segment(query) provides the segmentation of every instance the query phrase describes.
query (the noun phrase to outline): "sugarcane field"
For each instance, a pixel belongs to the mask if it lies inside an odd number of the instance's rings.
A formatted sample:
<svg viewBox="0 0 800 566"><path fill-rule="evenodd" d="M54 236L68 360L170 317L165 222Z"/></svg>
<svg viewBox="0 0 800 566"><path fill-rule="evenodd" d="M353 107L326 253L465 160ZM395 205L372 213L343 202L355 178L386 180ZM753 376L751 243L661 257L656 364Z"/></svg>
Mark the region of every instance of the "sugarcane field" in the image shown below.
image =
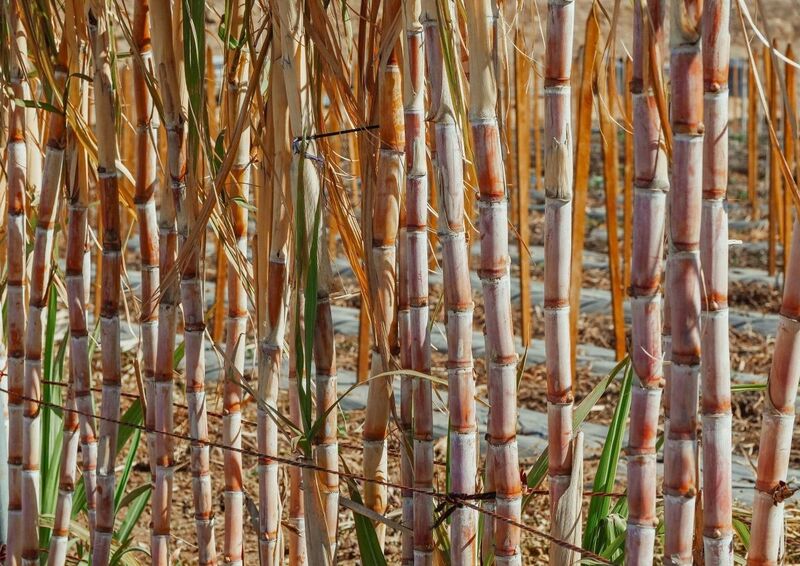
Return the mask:
<svg viewBox="0 0 800 566"><path fill-rule="evenodd" d="M800 427L795 419L800 372L800 148L800 9L790 0L0 0L0 564L15 566L255 565L293 566L768 565L800 564Z"/></svg>

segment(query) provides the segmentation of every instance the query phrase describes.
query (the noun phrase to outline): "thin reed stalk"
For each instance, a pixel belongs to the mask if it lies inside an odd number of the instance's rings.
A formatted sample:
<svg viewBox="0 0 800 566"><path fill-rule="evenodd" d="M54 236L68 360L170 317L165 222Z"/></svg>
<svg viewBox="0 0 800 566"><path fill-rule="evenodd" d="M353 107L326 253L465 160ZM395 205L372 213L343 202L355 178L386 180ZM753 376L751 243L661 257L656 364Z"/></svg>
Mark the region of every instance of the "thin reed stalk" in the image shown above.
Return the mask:
<svg viewBox="0 0 800 566"><path fill-rule="evenodd" d="M656 99L658 85L651 80L651 64L660 64L664 38L665 8L664 4L636 1L634 9L634 35L632 79L631 83L633 135L633 202L632 249L629 292L631 301L632 319L631 359L636 379L632 389L630 434L627 455L629 516L626 540L626 557L631 565L653 565L655 539L658 520L656 513L657 472L656 445L661 395L661 384L664 367L661 362L662 302L660 293L666 217L667 193L669 188L667 156Z"/></svg>
<svg viewBox="0 0 800 566"><path fill-rule="evenodd" d="M775 275L777 271L777 245L782 239L783 230L782 202L781 196L782 188L782 180L779 162L781 158L779 147L769 143L768 154L768 163L767 180L769 211L768 218L768 261L767 270L769 275ZM778 124L778 78L777 71L774 67L769 46L763 48L764 72L766 78L768 111L770 121L774 124Z"/></svg>
<svg viewBox="0 0 800 566"><path fill-rule="evenodd" d="M580 315L580 301L583 273L583 254L585 239L586 210L588 202L588 191L590 168L593 103L593 89L600 32L596 6L593 2L592 7L587 16L582 54L577 55L582 58L580 84L575 95L577 100L577 120L575 131L574 185L575 189L572 218L573 233L571 267L571 280L577 282L569 288L571 306L569 317L571 359L575 361L578 342L578 322Z"/></svg>
<svg viewBox="0 0 800 566"><path fill-rule="evenodd" d="M25 107L12 99L9 103L9 124L6 150L7 200L7 305L9 416L8 460L9 486L8 517L8 533L22 533L22 485L24 386L25 339L27 314L24 304L27 285L26 214L28 171ZM9 70L11 90L15 99L30 99L30 89L24 64L27 54L27 39L20 17L18 3L14 0L10 0L5 6L11 40ZM22 537L14 536L9 538L8 559L11 566L20 566L22 562Z"/></svg>
<svg viewBox="0 0 800 566"><path fill-rule="evenodd" d="M784 117L783 121L784 131L784 155L789 169L797 179L796 164L797 158L796 153L797 133L793 131L792 121L797 119L797 91L795 73L795 66L786 64L784 68L785 76L785 99L787 104L784 108ZM792 236L790 227L793 223L793 211L794 207L791 188L788 183L784 183L783 200L783 220L784 230L782 243L783 249L784 270L791 252L791 242ZM791 43L786 48L786 58L793 60L794 55Z"/></svg>
<svg viewBox="0 0 800 566"><path fill-rule="evenodd" d="M532 91L533 105L532 109L533 147L533 153L535 188L538 190L543 187L543 165L542 161L543 157L542 147L541 108L540 85L542 78L535 62L533 64L533 76Z"/></svg>
<svg viewBox="0 0 800 566"><path fill-rule="evenodd" d="M758 179L759 175L758 168L758 100L757 89L754 65L748 65L747 92L748 101L747 114L747 155L748 173L747 178L748 196L751 208L753 218L757 220L760 216L760 206L758 200ZM753 56L755 62L757 55L754 51Z"/></svg>
<svg viewBox="0 0 800 566"><path fill-rule="evenodd" d="M570 112L571 96L572 41L575 3L571 1L549 0L545 61L545 144L544 149L545 171L545 278L544 301L548 418L548 473L550 485L551 536L579 545L581 540L581 485L576 483L583 462L574 456L583 452L574 445L581 439L575 437L572 429L573 407L573 374L570 329L570 261L572 254L572 227L573 165ZM552 542L550 548L550 564L573 564L580 558L576 553ZM571 282L580 286L580 280Z"/></svg>
<svg viewBox="0 0 800 566"><path fill-rule="evenodd" d="M510 258L508 252L508 195L503 165L500 132L498 125L493 23L497 18L498 5L491 0L472 0L467 3L467 23L469 30L470 99L468 112L472 135L479 192L479 229L481 236L481 254L478 272L481 280L484 299L489 403L487 466L491 468L496 496L495 513L518 522L521 514L521 486L516 435L517 411L517 365L510 297ZM501 520L495 520L493 548L497 565L521 564L519 529ZM476 519L474 514L463 518L460 524L453 523L451 534L451 557L454 563L470 563L474 554ZM475 443L475 430L470 427L462 431L461 442ZM466 421L463 415L451 420ZM465 486L474 490L474 484Z"/></svg>
<svg viewBox="0 0 800 566"><path fill-rule="evenodd" d="M631 58L626 56L624 60L624 76L623 80L624 90L624 119L626 126L624 136L623 197L623 289L630 289L632 275L633 223L634 177L634 161L633 106L633 98L630 86L633 80L633 63Z"/></svg>
<svg viewBox="0 0 800 566"><path fill-rule="evenodd" d="M99 432L97 470L97 511L92 563L98 566L105 566L109 563L114 524L115 469L118 427L116 423L120 415L121 372L119 307L122 251L121 246L118 176L116 161L118 154L115 123L117 108L114 83L112 79L114 60L110 57L113 38L108 23L107 7L104 2L93 0L87 9L87 22L91 49L94 62L94 75L93 79L98 150L97 170L103 223L102 248L102 297L100 314L103 382L101 417Z"/></svg>
<svg viewBox="0 0 800 566"><path fill-rule="evenodd" d="M617 361L625 357L626 350L626 334L624 314L624 292L620 262L617 210L617 199L619 187L619 153L617 133L617 123L614 117L614 107L617 102L616 67L614 59L608 59L605 75L598 73L598 90L602 95L603 100L600 100L599 119L602 138L603 171L605 194L606 224L609 268L612 302L612 317L615 341L614 346Z"/></svg>
<svg viewBox="0 0 800 566"><path fill-rule="evenodd" d="M697 474L697 426L699 371L701 344L700 323L701 295L699 246L702 204L703 116L703 72L700 29L701 5L693 0L673 2L670 21L671 75L671 127L673 135L673 162L672 181L670 227L670 249L667 287L670 294L672 340L669 403L669 427L664 446L665 564L691 564L696 496L699 488Z"/></svg>
<svg viewBox="0 0 800 566"><path fill-rule="evenodd" d="M524 55L525 34L519 27L516 32L515 41L517 47L514 51L515 85L516 147L518 152L515 175L518 205L514 219L518 232L518 245L520 280L521 340L524 346L530 344L533 334L533 314L531 290L531 265L529 217L530 197L531 144L530 123L531 106L530 95L531 64Z"/></svg>

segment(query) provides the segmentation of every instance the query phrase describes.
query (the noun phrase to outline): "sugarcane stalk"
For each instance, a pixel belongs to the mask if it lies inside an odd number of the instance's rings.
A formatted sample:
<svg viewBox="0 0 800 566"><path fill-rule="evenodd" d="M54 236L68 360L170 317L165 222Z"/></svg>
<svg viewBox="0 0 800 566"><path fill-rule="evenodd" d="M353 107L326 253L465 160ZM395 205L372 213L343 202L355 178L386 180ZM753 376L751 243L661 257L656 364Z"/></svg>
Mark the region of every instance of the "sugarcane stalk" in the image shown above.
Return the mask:
<svg viewBox="0 0 800 566"><path fill-rule="evenodd" d="M247 297L240 271L235 264L239 262L239 257L247 257L247 226L248 212L244 204L248 201L251 178L250 155L250 121L246 121L236 148L236 153L226 189L229 201L230 218L238 254L229 257L227 276L228 309L226 323L226 352L231 364L224 381L223 394L224 419L223 426L223 443L238 449L242 445L241 406L242 391L239 381L244 369L248 316ZM224 551L225 560L236 566L242 563L244 556L243 540L244 518L244 501L242 459L241 454L235 451L227 451L224 455L225 489L225 522ZM225 82L226 98L225 102L227 131L232 132L240 114L248 111L245 101L250 65L247 48L236 50L226 50ZM243 3L236 2L231 5L228 34L237 41L241 34L245 8ZM232 139L227 145L232 146Z"/></svg>
<svg viewBox="0 0 800 566"><path fill-rule="evenodd" d="M420 21L421 5L419 0L405 3L405 47L403 95L404 102L406 183L404 204L401 214L400 262L399 303L399 329L402 367L426 373L430 372L431 349L428 328L429 311L428 300L428 238L427 234L428 178L424 100L425 92L425 46L424 29ZM414 408L415 395L420 385L409 376L402 376L400 422L406 446L401 450L401 483L405 486L414 486L415 475ZM415 563L415 532L407 532L402 534L401 563L405 566ZM414 497L410 490L405 489L401 491L403 524L413 527L415 514Z"/></svg>
<svg viewBox="0 0 800 566"><path fill-rule="evenodd" d="M77 467L77 450L80 443L83 464L82 470L89 520L90 541L94 531L97 445L89 354L89 344L86 306L89 302L90 255L87 241L88 191L88 161L74 131L68 125L66 135L66 185L68 204L68 215L66 265L66 283L70 325L70 377L67 406L77 412L65 412L63 418L63 433L58 500L48 554L48 566L64 566L67 556L70 525ZM69 2L66 6L66 21L68 52L72 54L70 67L76 73L85 63L86 40L82 9ZM70 84L69 96L71 105L85 118L88 107L88 90L78 82Z"/></svg>
<svg viewBox="0 0 800 566"><path fill-rule="evenodd" d="M391 369L397 342L396 305L397 301L396 262L398 240L400 195L403 180L404 160L404 134L401 68L399 36L396 41L386 38L382 39L391 51L383 56L378 73L378 102L380 127L378 133L377 178L370 200L371 208L370 292L373 309L373 341L375 348L372 358L371 377ZM366 477L386 481L388 477L387 440L392 397L392 376L370 380L363 434L364 444L364 473ZM381 514L385 512L388 496L386 486L368 483L365 487L364 502L368 507ZM393 13L401 7L390 0L386 5L387 13ZM385 525L379 524L375 526L382 544L385 534ZM384 23L384 30L391 30L390 21ZM424 430L415 425L415 432L424 434ZM424 388L423 384L415 384L415 388ZM415 496L415 511L418 504ZM415 512L415 520L420 519Z"/></svg>
<svg viewBox="0 0 800 566"><path fill-rule="evenodd" d="M289 527L288 546L289 566L306 566L309 562L307 554L305 508L303 495L304 487L302 472L296 467L290 467L288 472L289 482L288 523ZM303 332L304 295L295 288L292 297L291 311L296 314L291 319L289 337L289 360L288 375L289 419L298 428L302 427L301 411L299 405L297 365L297 334Z"/></svg>
<svg viewBox="0 0 800 566"><path fill-rule="evenodd" d="M22 533L22 491L23 427L23 395L26 321L27 313L24 304L27 285L26 215L27 186L28 170L25 107L11 99L9 103L9 121L6 162L6 169L8 193L7 206L7 262L8 381L9 397L8 401L9 421L8 457L9 482L8 533ZM15 99L29 99L30 89L23 63L27 55L27 38L20 19L19 8L15 0L9 0L5 5L11 39L9 76L12 93ZM9 538L8 557L11 566L20 566L22 562L22 537L17 536Z"/></svg>
<svg viewBox="0 0 800 566"><path fill-rule="evenodd" d="M702 36L704 97L703 200L700 240L701 264L704 276L703 312L701 321L703 361L701 378L702 384L703 539L706 564L733 565L732 490L732 430L728 304L728 217L725 202L728 179L728 120L729 98L728 80L730 61L730 0L705 0L703 7Z"/></svg>
<svg viewBox="0 0 800 566"><path fill-rule="evenodd" d="M116 423L120 415L121 372L119 307L122 251L121 247L118 175L116 164L118 153L115 126L117 105L112 77L114 63L110 56L112 38L108 23L107 5L100 0L92 0L87 9L87 21L91 51L94 61L94 92L98 151L97 172L103 222L102 249L102 297L100 314L103 380L102 403L98 445L96 503L96 525L92 561L96 566L106 566L109 562L114 523L115 468L118 427Z"/></svg>
<svg viewBox="0 0 800 566"><path fill-rule="evenodd" d="M22 558L24 564L38 564L39 556L38 522L40 507L41 407L39 403L42 397L43 345L49 298L51 262L53 257L54 233L60 198L62 174L66 142L66 126L65 113L55 112L50 114L41 190L31 263L30 293L28 307L28 324L26 330L23 393L25 397L23 413L23 450L21 484L22 498L22 526L21 535L23 539ZM68 75L67 48L66 39L62 39L54 72L57 90L62 92Z"/></svg>
<svg viewBox="0 0 800 566"><path fill-rule="evenodd" d="M701 344L700 324L701 294L699 245L702 203L703 115L703 72L700 36L701 5L693 0L672 4L670 41L671 55L671 122L673 137L673 162L671 199L670 234L670 252L667 285L670 294L672 339L670 384L669 427L664 447L665 475L664 489L665 521L664 564L692 564L693 522L698 485L697 470L697 422L699 375Z"/></svg>
<svg viewBox="0 0 800 566"><path fill-rule="evenodd" d="M192 107L192 116L189 128L195 137L189 137L190 154L188 160L185 153L180 154L177 162L183 161L181 171L185 172L185 178L181 180L171 172L171 187L177 213L178 240L181 254L187 258L180 266L180 288L184 317L185 374L187 407L190 438L190 460L195 529L197 536L198 561L201 566L217 564L216 541L210 461L209 436L205 386L205 342L206 330L204 304L205 237L197 244L189 244L190 234L204 230L205 226L199 218L203 188L203 162L194 143L199 143L198 134L202 121L197 118L198 110ZM199 98L201 107L204 102L204 91L196 86L193 95ZM223 402L223 443L225 439L227 413ZM184 14L185 19L195 14Z"/></svg>
<svg viewBox="0 0 800 566"><path fill-rule="evenodd" d="M370 327L369 316L367 310L367 303L365 300L359 308L358 354L357 361L357 377L359 382L366 382L370 374Z"/></svg>
<svg viewBox="0 0 800 566"><path fill-rule="evenodd" d="M8 545L8 503L9 499L8 488L8 417L8 354L6 340L5 324L0 324L0 545ZM6 147L8 139L8 108L6 96L0 96L0 147ZM7 262L7 214L0 214L0 239L6 242L6 246L0 246L0 269L7 273L3 268ZM3 174L0 178L0 210L6 210L8 197L7 175ZM1 5L0 10L5 9Z"/></svg>
<svg viewBox="0 0 800 566"><path fill-rule="evenodd" d="M137 0L134 6L133 35L140 62L134 65L133 74L135 145L135 202L137 209L142 268L141 313L140 318L142 353L142 364L145 394L148 453L150 458L151 474L155 474L155 407L154 398L158 327L158 305L154 296L160 282L159 263L159 246L155 196L159 188L157 165L156 142L160 125L159 116L154 110L153 100L146 84L146 73L153 73L153 67L149 19L149 0Z"/></svg>
<svg viewBox="0 0 800 566"><path fill-rule="evenodd" d="M318 495L313 497L310 518L315 529L322 529L324 536L320 537L326 546L324 559L334 561L338 542L339 476L338 439L338 411L334 409L338 400L336 356L330 290L332 286L333 275L330 255L334 238L332 222L336 220L335 216L323 216L320 210L320 225L317 235L318 265L315 321L313 343L314 369L314 383L317 419L322 419L315 435L311 438L313 459L317 466L330 471L313 473L309 470L303 471L306 476L312 476ZM319 148L324 155L329 155L332 150L329 140L321 140ZM309 542L315 544L313 535ZM317 116L323 112L318 108ZM309 242L313 232L309 232Z"/></svg>
<svg viewBox="0 0 800 566"><path fill-rule="evenodd" d="M72 507L72 495L75 490L77 466L77 457L79 438L79 425L73 380L71 375L67 393L67 398L65 404L67 410L64 414L62 426L62 441L61 458L59 466L59 490L53 528L48 549L48 565L63 565L66 560L69 529Z"/></svg>
<svg viewBox="0 0 800 566"><path fill-rule="evenodd" d="M172 192L183 189L185 170L183 118L181 110L185 96L179 62L174 51L172 10L168 0L159 0L151 2L150 19L155 73L162 97L167 148L167 168L168 185L161 193L159 212L159 273L166 274L175 268L178 242L175 201ZM176 341L179 300L179 287L175 282L162 286L158 318L158 343L154 378L155 448L156 459L152 506L151 553L153 564L164 566L169 562L169 549L174 457L172 437L158 433L173 431L173 359Z"/></svg>
<svg viewBox="0 0 800 566"><path fill-rule="evenodd" d="M747 557L747 564L753 566L777 565L782 563L785 556L784 512L786 499L792 492L786 485L795 418L795 405L800 369L798 357L800 334L800 287L796 284L800 273L800 226L796 221L793 228L793 240L788 264L771 371L767 382L766 403L763 410L756 479L756 487L751 528L751 542Z"/></svg>
<svg viewBox="0 0 800 566"><path fill-rule="evenodd" d="M282 60L291 133L294 140L291 170L292 201L305 206L304 215L306 229L305 242L318 241L318 257L310 257L308 261L317 263L318 271L314 333L312 349L317 367L314 377L316 387L317 419L329 410L336 399L335 355L329 292L332 274L328 250L319 172L317 168L318 146L312 137L316 130L315 112L312 106L308 69L307 36L304 25L304 16L298 5L288 0L282 0L277 3L277 10L280 20ZM292 480L291 493L297 493L297 506L290 499L290 518L296 506L298 522L302 521L303 527L297 531L305 540L305 554L297 559L321 566L332 563L335 551L335 513L331 510L338 505L338 478L333 474L318 474L307 467ZM323 429L316 438L307 438L312 443L310 452L304 448L304 458L336 469L338 457L335 411L330 411L325 420ZM296 276L296 300L299 307L295 312L302 313L307 273ZM290 369L290 405L297 403L292 392L300 393L297 384L293 383ZM315 217L320 216L318 232L314 233ZM301 519L301 512L307 513L308 523ZM304 433L309 434L310 430L303 428ZM302 321L295 321L297 325L302 325Z"/></svg>
<svg viewBox="0 0 800 566"><path fill-rule="evenodd" d="M471 494L476 492L477 462L478 451L476 413L474 400L475 386L472 353L472 323L474 309L469 271L464 194L464 159L461 128L455 110L454 89L458 87L449 78L445 68L443 52L457 53L457 44L449 38L456 37L455 6L448 2L440 12L434 2L427 0L422 4L422 18L431 88L430 114L433 118L436 150L433 158L438 196L438 233L442 248L442 268L444 279L444 307L446 312L448 347L447 358L450 422L450 459L458 464L450 466L450 488L460 493ZM451 561L458 564L475 562L477 550L478 523L476 511L465 508L454 510L451 526ZM425 395L415 397L415 438L422 437L417 430L421 423L430 426L430 385L419 383L418 388L424 387ZM427 469L429 463L417 461L423 457L432 459L432 449L419 442L415 447L415 470ZM415 528L429 525L427 516L421 521L415 508ZM488 52L483 56L484 65L493 63ZM424 485L418 472L415 482L416 487ZM494 19L479 24L491 26ZM440 28L448 29L448 34L440 34ZM491 501L487 504L493 511L496 505ZM486 36L480 44L485 48ZM415 537L424 535L415 530ZM440 13L445 19L439 22Z"/></svg>
<svg viewBox="0 0 800 566"><path fill-rule="evenodd" d="M336 357L334 339L333 319L329 292L331 277L329 247L320 243L319 254L322 258L321 265L320 283L317 295L317 306L314 333L315 395L318 419L327 412L322 425L312 440L314 461L319 467L329 471L316 473L316 486L322 506L325 534L324 539L327 545L326 559L335 556L338 540L339 482L338 469L337 410L330 410L338 401ZM310 544L314 537L310 537Z"/></svg>
<svg viewBox="0 0 800 566"><path fill-rule="evenodd" d="M473 140L479 192L479 229L481 236L481 254L478 272L481 280L484 297L489 401L491 408L489 415L487 465L492 468L495 494L495 512L500 516L518 522L521 512L521 487L516 436L517 406L517 357L514 340L510 296L510 259L508 253L508 196L503 168L500 137L496 107L497 103L492 24L497 18L497 4L489 0L471 0L467 5L467 21L469 29L470 74L471 82L469 108L469 118ZM501 520L495 520L493 548L496 564L521 564L519 528ZM465 563L468 556L460 547L452 560L457 563ZM457 533L472 536L474 524L459 526ZM465 431L474 443L474 429ZM458 539L464 545L470 539Z"/></svg>
<svg viewBox="0 0 800 566"><path fill-rule="evenodd" d="M405 2L405 47L407 55L404 59L403 95L405 132L405 197L401 213L401 233L398 252L399 258L398 317L401 367L427 373L430 369L430 344L428 330L429 309L428 304L428 238L427 234L428 178L424 100L425 92L425 52L424 31L420 21L421 11L420 0ZM408 376L401 376L400 420L405 446L401 451L401 482L403 486L414 486L414 379ZM401 542L401 565L408 566L414 563L414 532L403 532ZM414 500L412 491L405 489L401 491L403 524L414 527Z"/></svg>
<svg viewBox="0 0 800 566"><path fill-rule="evenodd" d="M651 64L659 64L664 40L665 5L658 3L646 3L637 0L634 7L634 36L631 90L633 135L632 246L629 290L632 314L631 359L636 379L632 388L631 419L627 464L629 497L629 513L626 540L626 556L630 564L652 565L657 524L656 505L657 478L656 446L662 378L664 367L661 361L662 301L660 293L666 217L667 195L669 188L667 155L657 106L655 89L660 87L651 80ZM664 312L664 326L668 325L670 319Z"/></svg>
<svg viewBox="0 0 800 566"><path fill-rule="evenodd" d="M574 469L582 467L582 460L573 458L576 452L572 424L573 400L573 373L570 342L570 258L572 254L572 214L573 170L570 113L573 21L575 5L573 1L549 0L548 5L548 23L545 59L545 142L544 146L545 174L544 184L545 190L545 345L547 356L548 442L548 473L550 484L551 534L557 539L581 544L580 506L582 486L573 483ZM562 546L550 543L550 564L570 564L576 562L580 557ZM571 284L580 285L580 281L573 280Z"/></svg>
<svg viewBox="0 0 800 566"><path fill-rule="evenodd" d="M279 385L286 333L288 311L291 294L289 290L290 272L289 264L291 204L290 175L291 153L286 93L281 66L281 42L274 42L270 82L274 147L271 194L262 191L264 200L259 202L259 214L263 214L267 197L272 199L272 219L259 217L259 225L269 220L271 227L267 259L258 254L259 269L263 264L266 268L257 272L259 290L266 286L266 297L260 291L257 296L262 305L258 310L259 350L258 367L260 403L258 408L259 452L269 455L278 455L278 432L277 419ZM262 563L271 566L280 564L283 554L280 526L281 514L281 502L278 479L280 465L267 458L259 460L259 544ZM279 27L276 17L273 22L278 33Z"/></svg>

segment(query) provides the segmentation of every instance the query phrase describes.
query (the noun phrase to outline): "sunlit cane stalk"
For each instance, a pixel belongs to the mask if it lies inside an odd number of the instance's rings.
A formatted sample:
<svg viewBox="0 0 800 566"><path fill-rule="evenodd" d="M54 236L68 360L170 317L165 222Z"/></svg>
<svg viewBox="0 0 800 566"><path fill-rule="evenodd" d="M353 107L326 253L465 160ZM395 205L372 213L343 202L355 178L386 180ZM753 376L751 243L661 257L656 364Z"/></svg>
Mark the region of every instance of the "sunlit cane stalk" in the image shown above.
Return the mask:
<svg viewBox="0 0 800 566"><path fill-rule="evenodd" d="M98 147L97 173L103 223L102 246L102 295L100 316L103 378L101 414L103 418L99 426L97 477L97 515L92 561L97 566L105 566L109 563L114 524L115 468L118 426L116 422L120 414L121 373L119 308L121 269L121 246L118 177L116 162L118 155L115 122L117 107L110 50L113 37L109 25L106 4L100 0L92 0L87 11L87 22L94 65L93 79Z"/></svg>
<svg viewBox="0 0 800 566"><path fill-rule="evenodd" d="M667 279L671 313L671 361L669 398L669 425L664 448L665 564L686 564L692 561L695 502L698 488L697 473L697 425L699 370L701 344L700 333L701 289L699 247L702 203L703 115L703 76L700 39L701 3L688 0L673 2L670 23L671 122L673 138L673 158L670 227L670 252Z"/></svg>
<svg viewBox="0 0 800 566"><path fill-rule="evenodd" d="M700 241L700 250L704 292L701 317L703 362L701 366L702 394L702 415L703 523L704 557L707 564L733 565L732 488L732 433L728 301L728 217L725 200L728 181L728 133L730 41L729 22L731 9L729 0L705 0L703 5L702 36L704 99L703 196Z"/></svg>
<svg viewBox="0 0 800 566"><path fill-rule="evenodd" d="M631 360L636 378L632 386L631 425L627 453L629 518L626 539L626 556L631 564L649 565L653 563L654 546L658 519L656 513L657 469L656 460L656 441L659 417L663 368L661 359L662 303L659 290L662 280L667 191L669 187L667 161L654 89L658 87L650 80L651 50L656 49L657 58L664 41L663 32L665 9L664 4L638 1L634 5L634 36L632 82L633 159L632 250L629 293L631 298L632 324Z"/></svg>

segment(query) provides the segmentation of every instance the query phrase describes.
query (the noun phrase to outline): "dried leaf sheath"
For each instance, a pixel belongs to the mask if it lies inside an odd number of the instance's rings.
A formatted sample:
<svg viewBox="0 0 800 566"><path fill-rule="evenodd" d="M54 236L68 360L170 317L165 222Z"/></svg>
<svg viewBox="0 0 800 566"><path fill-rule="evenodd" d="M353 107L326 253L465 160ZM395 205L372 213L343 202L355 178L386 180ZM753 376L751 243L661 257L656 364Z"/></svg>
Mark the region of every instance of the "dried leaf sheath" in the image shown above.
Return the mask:
<svg viewBox="0 0 800 566"><path fill-rule="evenodd" d="M98 141L98 187L103 225L102 242L102 292L100 316L103 383L101 414L99 429L97 479L97 515L92 561L96 566L105 566L109 563L111 541L114 525L115 464L118 426L115 422L120 415L121 370L120 347L120 324L119 313L121 266L121 245L118 177L116 162L118 153L115 127L116 103L110 55L111 37L104 1L92 0L87 12L87 21L91 49L94 62L94 92L96 120L96 134Z"/></svg>
<svg viewBox="0 0 800 566"><path fill-rule="evenodd" d="M9 476L8 529L10 533L21 532L22 522L23 402L21 398L23 394L26 326L25 292L27 285L26 230L26 208L28 172L26 130L26 112L24 107L11 100L9 104L9 122L6 164L8 194L7 205L7 240L8 276L7 289L9 418L8 459ZM14 98L30 98L30 88L26 78L25 69L18 63L27 57L27 39L20 18L19 9L15 0L10 0L7 5L9 31L12 35L11 48L10 82ZM22 537L10 537L7 551L10 563L14 566L21 565Z"/></svg>
<svg viewBox="0 0 800 566"><path fill-rule="evenodd" d="M671 361L669 398L669 427L664 446L665 564L692 564L693 524L697 489L697 423L700 350L700 326L701 292L699 247L702 203L703 107L703 82L700 34L701 1L683 0L672 4L670 41L671 55L671 121L673 137L673 159L670 228L670 250L667 286L670 295L671 323Z"/></svg>
<svg viewBox="0 0 800 566"><path fill-rule="evenodd" d="M479 192L479 227L481 242L481 255L479 269L484 299L489 402L491 407L489 415L487 464L492 470L496 495L495 512L500 516L519 522L521 511L521 486L516 435L517 413L517 359L512 324L510 290L510 259L508 251L508 198L496 108L497 104L493 22L496 18L497 5L492 0L469 0L467 4L467 22L469 27L470 83L469 119L472 133ZM493 548L497 565L520 564L522 559L519 546L520 529L500 520L495 520ZM473 539L477 525L472 515L472 524L462 525L457 539L461 546ZM454 562L466 561L468 554L454 544ZM475 485L465 486L474 491Z"/></svg>
<svg viewBox="0 0 800 566"><path fill-rule="evenodd" d="M632 323L631 359L636 377L632 390L631 421L628 449L629 514L626 541L626 554L631 564L652 565L657 524L656 505L657 479L656 445L661 396L661 381L663 373L661 358L662 302L659 290L662 278L667 193L669 186L666 155L656 101L655 85L650 77L651 50L655 49L656 62L660 61L660 53L664 43L665 4L637 1L634 8L634 33L632 83L633 145L633 230L630 284Z"/></svg>
<svg viewBox="0 0 800 566"><path fill-rule="evenodd" d="M703 313L701 318L703 362L701 368L702 392L703 532L705 561L709 564L733 565L732 488L732 416L731 409L728 301L728 217L725 200L728 181L728 132L730 40L729 23L731 9L729 0L705 0L703 5L702 36L704 99L703 195L700 248L704 295L702 302Z"/></svg>
<svg viewBox="0 0 800 566"><path fill-rule="evenodd" d="M573 166L570 114L573 23L575 5L573 1L549 0L548 5L548 21L544 76L545 116L544 133L545 244L545 283L544 310L548 411L548 472L550 483L551 533L555 538L580 543L580 506L572 505L581 486L572 484L574 466L583 466L581 461L574 458L576 441L572 429L573 393L569 323L569 311ZM579 557L559 545L550 544L550 564L574 563Z"/></svg>

